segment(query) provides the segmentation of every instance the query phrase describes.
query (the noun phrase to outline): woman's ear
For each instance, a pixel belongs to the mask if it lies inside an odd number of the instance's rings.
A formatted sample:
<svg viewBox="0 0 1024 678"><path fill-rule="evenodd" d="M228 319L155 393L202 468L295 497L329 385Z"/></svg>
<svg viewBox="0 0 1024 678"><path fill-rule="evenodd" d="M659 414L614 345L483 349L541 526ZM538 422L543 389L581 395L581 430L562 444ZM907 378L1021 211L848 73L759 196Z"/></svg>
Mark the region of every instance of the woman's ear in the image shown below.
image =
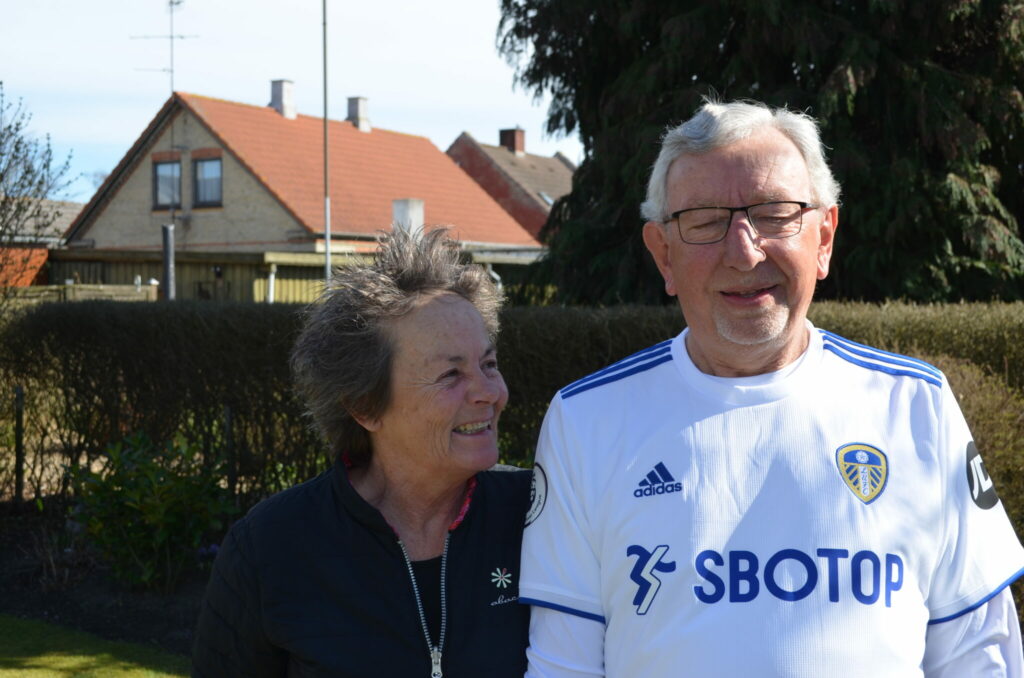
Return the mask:
<svg viewBox="0 0 1024 678"><path fill-rule="evenodd" d="M376 432L380 427L381 423L379 417L371 417L363 415L353 414L351 415L356 422L370 433Z"/></svg>

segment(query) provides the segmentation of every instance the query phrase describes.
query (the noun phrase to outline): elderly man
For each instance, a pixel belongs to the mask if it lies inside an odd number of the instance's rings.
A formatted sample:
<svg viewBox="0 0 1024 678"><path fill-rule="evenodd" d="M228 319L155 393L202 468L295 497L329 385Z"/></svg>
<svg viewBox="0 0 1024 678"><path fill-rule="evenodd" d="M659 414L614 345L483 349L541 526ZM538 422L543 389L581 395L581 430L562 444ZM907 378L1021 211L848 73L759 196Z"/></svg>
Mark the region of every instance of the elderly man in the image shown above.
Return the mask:
<svg viewBox="0 0 1024 678"><path fill-rule="evenodd" d="M677 297L688 327L683 333L563 388L549 407L538 448L534 496L524 540L520 600L533 605L528 676L663 676L910 677L1022 676L1021 638L1009 585L1024 569L1024 555L943 374L924 362L861 345L812 326L806 317L816 282L827 275L838 222L838 186L825 161L815 121L805 115L752 103L705 104L692 119L667 133L649 183L643 237L670 294Z"/></svg>

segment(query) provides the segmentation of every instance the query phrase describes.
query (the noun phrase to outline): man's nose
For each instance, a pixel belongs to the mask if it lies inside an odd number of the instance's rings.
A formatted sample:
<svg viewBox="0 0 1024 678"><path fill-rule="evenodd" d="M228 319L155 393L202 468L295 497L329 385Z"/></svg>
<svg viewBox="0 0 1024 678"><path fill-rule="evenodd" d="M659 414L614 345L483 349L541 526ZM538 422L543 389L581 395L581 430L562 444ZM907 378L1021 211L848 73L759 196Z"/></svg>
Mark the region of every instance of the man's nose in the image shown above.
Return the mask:
<svg viewBox="0 0 1024 678"><path fill-rule="evenodd" d="M767 258L761 245L762 239L745 211L737 211L732 217L725 239L725 263L730 266L739 270L749 270Z"/></svg>

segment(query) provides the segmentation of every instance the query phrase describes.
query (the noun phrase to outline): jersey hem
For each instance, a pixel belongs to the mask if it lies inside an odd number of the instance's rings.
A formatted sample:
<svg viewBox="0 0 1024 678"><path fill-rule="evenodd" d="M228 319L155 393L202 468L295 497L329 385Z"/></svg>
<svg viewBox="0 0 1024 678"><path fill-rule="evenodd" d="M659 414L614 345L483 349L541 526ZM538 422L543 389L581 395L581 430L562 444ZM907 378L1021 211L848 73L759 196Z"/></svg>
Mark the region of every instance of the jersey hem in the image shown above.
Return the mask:
<svg viewBox="0 0 1024 678"><path fill-rule="evenodd" d="M1024 568L1022 568L1014 574L981 600L966 608L953 614L937 619L927 621L928 625L943 623L958 618L975 610L985 604L1024 574Z"/></svg>
<svg viewBox="0 0 1024 678"><path fill-rule="evenodd" d="M520 596L518 603L542 607L570 614L572 615L606 624L606 620L604 616L598 615L580 610L542 600Z"/></svg>

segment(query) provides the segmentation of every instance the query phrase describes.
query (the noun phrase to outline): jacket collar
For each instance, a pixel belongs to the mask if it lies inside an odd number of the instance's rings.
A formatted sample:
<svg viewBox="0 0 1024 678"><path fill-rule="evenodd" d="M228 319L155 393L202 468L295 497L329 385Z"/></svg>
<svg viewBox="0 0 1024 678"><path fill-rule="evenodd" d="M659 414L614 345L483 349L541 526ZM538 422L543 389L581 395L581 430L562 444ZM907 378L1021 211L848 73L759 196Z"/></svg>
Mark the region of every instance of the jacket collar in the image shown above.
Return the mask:
<svg viewBox="0 0 1024 678"><path fill-rule="evenodd" d="M350 480L348 470L351 464L346 455L342 455L336 461L334 465L335 487L343 507L352 518L369 529L397 537L396 533L380 512L356 492ZM469 511L478 484L477 477L473 476L467 481L465 494L458 514L448 529L452 532L463 522Z"/></svg>

